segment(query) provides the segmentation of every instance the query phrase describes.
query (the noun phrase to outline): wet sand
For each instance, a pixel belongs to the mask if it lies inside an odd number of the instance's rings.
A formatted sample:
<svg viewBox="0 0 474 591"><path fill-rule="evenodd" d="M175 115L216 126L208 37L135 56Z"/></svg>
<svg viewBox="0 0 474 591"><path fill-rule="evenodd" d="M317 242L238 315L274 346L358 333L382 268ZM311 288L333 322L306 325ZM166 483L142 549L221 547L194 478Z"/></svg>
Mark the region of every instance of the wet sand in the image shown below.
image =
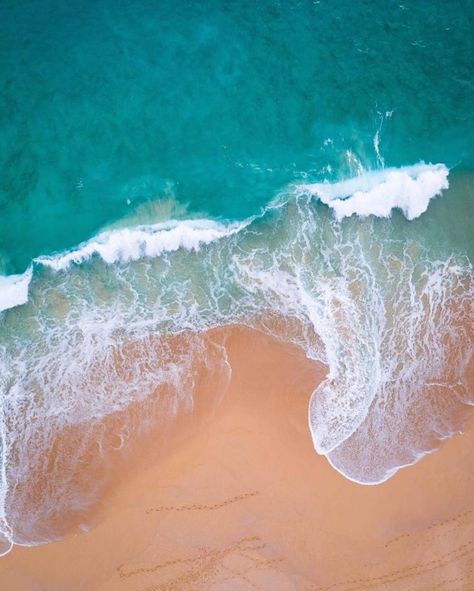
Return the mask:
<svg viewBox="0 0 474 591"><path fill-rule="evenodd" d="M358 591L367 589L397 591L473 591L474 582L474 426L442 444L441 449L379 486L361 486L347 480L314 452L307 424L308 397L325 374L325 367L309 362L299 350L248 330L234 328L227 341L232 377L226 393L212 392L212 404L203 398L213 390L213 383L203 383L195 411L179 423L176 430L167 434L166 454L150 436L137 446L135 468L121 466L121 478L107 493L95 520L96 524L89 532L73 534L58 542L32 548L17 547L0 561L0 589L4 591L253 591Z"/></svg>

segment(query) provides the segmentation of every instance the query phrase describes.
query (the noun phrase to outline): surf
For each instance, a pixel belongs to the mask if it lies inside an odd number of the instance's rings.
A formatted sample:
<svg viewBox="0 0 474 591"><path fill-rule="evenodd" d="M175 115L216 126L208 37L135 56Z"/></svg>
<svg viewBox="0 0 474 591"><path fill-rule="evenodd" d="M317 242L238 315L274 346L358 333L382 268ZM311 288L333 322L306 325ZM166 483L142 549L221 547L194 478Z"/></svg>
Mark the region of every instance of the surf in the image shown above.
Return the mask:
<svg viewBox="0 0 474 591"><path fill-rule="evenodd" d="M300 185L301 189L314 196L333 210L338 220L355 215L362 217L373 215L379 217L389 217L394 209L401 210L406 219L410 221L417 218L427 211L430 200L442 194L449 186L448 178L449 172L448 168L443 164L432 165L421 163L417 165L398 168L386 168L365 173L353 178L333 183L326 182Z"/></svg>
<svg viewBox="0 0 474 591"><path fill-rule="evenodd" d="M154 224L145 224L100 232L97 236L68 251L55 254L37 256L23 274L0 277L0 312L26 303L28 295L28 287L32 278L34 264L46 266L58 271L65 270L72 264L81 264L95 255L100 256L108 264L129 262L145 257L155 257L178 249L198 250L200 246L236 233L248 226L255 218L264 215L269 209L281 207L287 202L289 191L282 191L278 199L271 202L258 214L242 221L223 222L204 218L175 220L171 219ZM295 194L308 194L315 197L334 211L335 218L339 221L354 214L360 217L372 216L389 217L394 209L400 209L408 220L414 220L427 210L430 200L439 195L449 187L448 176L450 170L443 164L432 165L421 163L417 165L363 172L349 179L333 182L326 181L317 183L293 185L292 189Z"/></svg>

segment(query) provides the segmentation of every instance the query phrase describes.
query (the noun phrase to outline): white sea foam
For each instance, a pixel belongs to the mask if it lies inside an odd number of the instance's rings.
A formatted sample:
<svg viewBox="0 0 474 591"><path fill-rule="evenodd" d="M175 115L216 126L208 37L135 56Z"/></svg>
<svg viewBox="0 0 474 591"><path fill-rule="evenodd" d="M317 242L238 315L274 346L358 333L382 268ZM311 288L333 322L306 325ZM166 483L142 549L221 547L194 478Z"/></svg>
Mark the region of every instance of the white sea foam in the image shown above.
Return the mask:
<svg viewBox="0 0 474 591"><path fill-rule="evenodd" d="M28 290L32 275L32 268L30 267L25 273L16 275L4 276L0 276L0 312L7 309L24 304L28 299Z"/></svg>
<svg viewBox="0 0 474 591"><path fill-rule="evenodd" d="M333 209L338 220L355 214L362 217L373 215L379 217L389 217L393 209L400 209L408 220L412 220L418 217L427 210L430 200L439 195L449 186L448 179L449 169L443 164L430 165L426 163L400 168L390 168L366 173L348 180L335 183L327 182L301 185L300 189L314 196Z"/></svg>
<svg viewBox="0 0 474 591"><path fill-rule="evenodd" d="M251 219L238 223L220 223L209 219L173 220L152 225L106 231L101 233L70 251L54 255L36 257L33 262L59 271L67 269L70 265L83 263L95 255L100 256L107 264L131 262L144 257L156 257L168 252L172 252L180 249L197 251L200 247L235 233L250 223ZM33 271L30 266L23 274L4 276L0 276L0 312L23 304L28 301L28 290Z"/></svg>
<svg viewBox="0 0 474 591"><path fill-rule="evenodd" d="M72 264L80 264L97 254L107 263L124 263L137 260L143 257L157 257L166 252L173 252L180 249L190 250L198 250L201 246L231 235L237 232L250 222L224 224L208 219L197 219L178 221L174 220L148 226L142 226L104 232L84 243L77 248L64 254L38 257L35 261L58 271L66 269Z"/></svg>

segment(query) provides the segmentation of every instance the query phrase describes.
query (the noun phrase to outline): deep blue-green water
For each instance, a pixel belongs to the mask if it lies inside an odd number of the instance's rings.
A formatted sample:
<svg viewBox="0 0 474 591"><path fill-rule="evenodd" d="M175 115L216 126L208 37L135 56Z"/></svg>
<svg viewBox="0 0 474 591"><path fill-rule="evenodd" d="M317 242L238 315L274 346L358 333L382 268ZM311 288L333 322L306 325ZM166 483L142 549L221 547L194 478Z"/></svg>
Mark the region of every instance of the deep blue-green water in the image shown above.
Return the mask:
<svg viewBox="0 0 474 591"><path fill-rule="evenodd" d="M344 156L349 149L365 168L379 166L372 141L379 130L380 150L386 165L398 166L424 161L471 169L474 164L473 146L474 124L472 74L474 70L473 3L431 1L401 4L397 2L249 2L135 2L85 1L70 3L50 1L3 2L0 11L0 67L2 71L0 157L1 184L0 255L8 272L23 272L33 257L72 247L146 201L163 198L167 188L192 211L229 218L249 216L287 183L308 175L316 179L345 177L352 172Z"/></svg>
<svg viewBox="0 0 474 591"><path fill-rule="evenodd" d="M258 328L302 346L309 357L327 363L331 374L313 396L308 414L314 445L342 473L360 483L380 483L402 466L413 462L458 428L473 397L465 377L471 354L474 239L474 2L465 1L249 2L204 2L3 0L0 6L0 268L1 441L0 529L7 545L38 543L62 533L48 528L60 513L78 510L67 494L81 453L51 479L59 484L33 500L27 494L29 478L39 474L57 432L119 411L163 382L176 388L176 407L193 398L186 381L204 330L236 322ZM177 361L146 343L186 332L190 355ZM113 369L115 358L130 341L141 350L143 363L131 363L127 380Z"/></svg>

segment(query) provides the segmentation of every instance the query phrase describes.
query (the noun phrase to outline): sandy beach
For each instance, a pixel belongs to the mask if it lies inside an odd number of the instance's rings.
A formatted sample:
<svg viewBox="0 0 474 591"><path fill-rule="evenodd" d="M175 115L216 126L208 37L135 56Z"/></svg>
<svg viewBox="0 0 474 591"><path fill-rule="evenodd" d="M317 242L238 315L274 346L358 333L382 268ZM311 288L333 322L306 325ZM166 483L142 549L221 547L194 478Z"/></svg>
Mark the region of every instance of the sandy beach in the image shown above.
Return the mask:
<svg viewBox="0 0 474 591"><path fill-rule="evenodd" d="M235 327L226 334L228 358L232 372L229 386L202 380L194 409L161 437L148 436L136 444L132 457L117 468L117 475L92 518L90 532L73 532L58 542L30 548L18 547L0 560L0 588L4 591L356 591L368 589L394 591L473 591L474 582L474 425L443 443L439 450L378 486L362 486L345 479L314 451L307 425L308 399L313 389L325 377L325 367L307 360L300 350L250 330Z"/></svg>

